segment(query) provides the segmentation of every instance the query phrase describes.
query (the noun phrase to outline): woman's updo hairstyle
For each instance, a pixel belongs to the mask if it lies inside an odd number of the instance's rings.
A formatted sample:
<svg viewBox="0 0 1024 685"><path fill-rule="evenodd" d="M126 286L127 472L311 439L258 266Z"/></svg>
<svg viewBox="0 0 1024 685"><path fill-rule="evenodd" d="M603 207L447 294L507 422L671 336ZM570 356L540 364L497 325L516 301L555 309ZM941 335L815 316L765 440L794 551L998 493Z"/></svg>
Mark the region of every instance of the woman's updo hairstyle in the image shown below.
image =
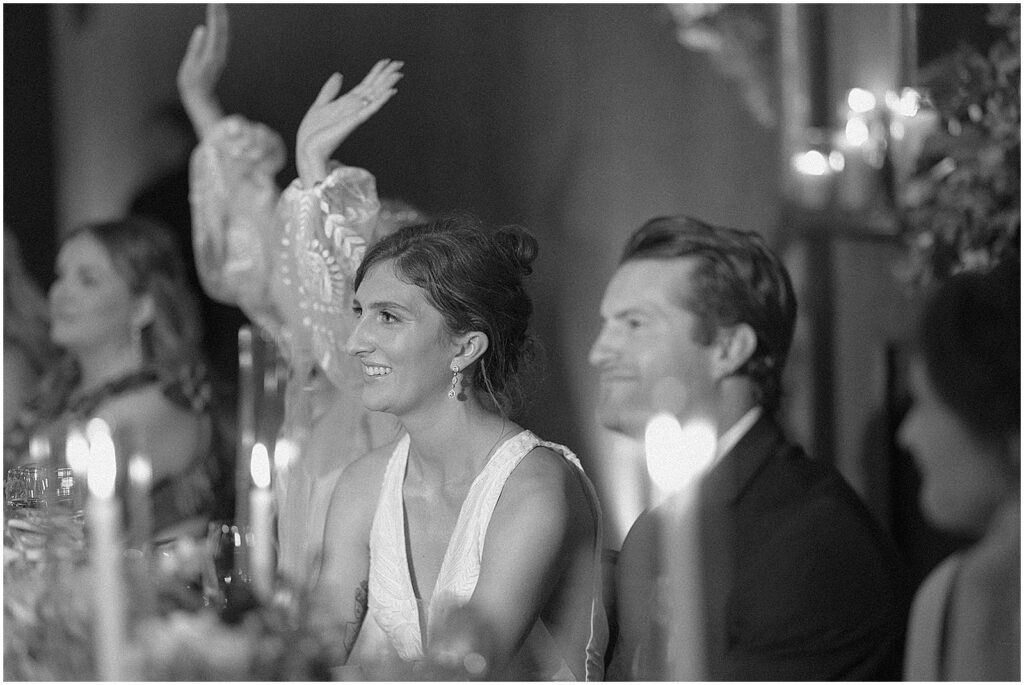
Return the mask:
<svg viewBox="0 0 1024 685"><path fill-rule="evenodd" d="M505 227L489 232L474 215L455 213L432 222L405 227L382 239L366 252L356 274L354 284L357 290L368 271L379 263L391 260L395 275L402 281L423 288L428 300L442 315L448 329L455 334L476 330L488 335L489 347L466 376L470 384L493 402L495 410L507 417L513 416L522 406L522 373L534 358L537 344L527 330L533 306L524 286L524 277L532 273L532 264L538 253L537 240L520 227Z"/></svg>

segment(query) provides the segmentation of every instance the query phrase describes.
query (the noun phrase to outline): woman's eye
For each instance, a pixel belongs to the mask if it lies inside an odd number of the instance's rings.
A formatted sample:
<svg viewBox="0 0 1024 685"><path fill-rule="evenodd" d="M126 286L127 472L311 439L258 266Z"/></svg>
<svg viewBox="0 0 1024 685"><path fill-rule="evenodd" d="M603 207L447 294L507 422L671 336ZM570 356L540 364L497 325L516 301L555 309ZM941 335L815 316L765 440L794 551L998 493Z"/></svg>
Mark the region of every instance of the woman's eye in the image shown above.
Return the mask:
<svg viewBox="0 0 1024 685"><path fill-rule="evenodd" d="M354 306L353 305L352 310L353 313L356 318L360 318L362 313L362 308L359 306Z"/></svg>
<svg viewBox="0 0 1024 685"><path fill-rule="evenodd" d="M382 310L380 313L380 317L383 322L387 323L391 323L397 321L397 317L396 317L386 310Z"/></svg>

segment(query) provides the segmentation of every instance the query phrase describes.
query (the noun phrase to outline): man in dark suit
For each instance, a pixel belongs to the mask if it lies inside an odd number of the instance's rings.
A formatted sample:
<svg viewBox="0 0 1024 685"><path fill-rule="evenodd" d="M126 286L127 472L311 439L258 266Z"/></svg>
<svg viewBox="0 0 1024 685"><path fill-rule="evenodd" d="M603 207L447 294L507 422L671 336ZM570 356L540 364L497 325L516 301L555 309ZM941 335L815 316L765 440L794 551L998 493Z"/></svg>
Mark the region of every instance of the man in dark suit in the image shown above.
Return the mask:
<svg viewBox="0 0 1024 685"><path fill-rule="evenodd" d="M781 375L795 325L796 302L787 271L758 234L710 226L684 216L650 220L631 237L602 301L603 328L592 349L589 361L602 372L598 416L604 427L642 440L658 414L676 419L678 441L704 427L712 438L704 455L699 454L701 441L677 449L679 461L700 462L700 474L663 504L641 514L627 536L618 561L616 579L618 635L608 676L612 679L795 680L898 679L910 592L904 568L890 540L836 469L828 461L812 459L787 439L772 416L779 402Z"/></svg>

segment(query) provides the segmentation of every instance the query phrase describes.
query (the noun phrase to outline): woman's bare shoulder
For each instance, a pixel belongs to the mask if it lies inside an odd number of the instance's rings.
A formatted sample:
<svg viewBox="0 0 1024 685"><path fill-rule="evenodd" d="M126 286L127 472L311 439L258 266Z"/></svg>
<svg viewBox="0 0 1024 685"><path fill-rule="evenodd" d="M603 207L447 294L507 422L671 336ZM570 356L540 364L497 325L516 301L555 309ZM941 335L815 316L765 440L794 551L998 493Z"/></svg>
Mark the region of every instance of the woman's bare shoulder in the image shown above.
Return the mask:
<svg viewBox="0 0 1024 685"><path fill-rule="evenodd" d="M355 510L367 510L375 508L386 468L389 460L400 438L374 449L345 467L339 477L332 496L331 505L332 511L342 510L348 512Z"/></svg>
<svg viewBox="0 0 1024 685"><path fill-rule="evenodd" d="M102 403L96 412L102 417L115 419L121 418L135 421L160 420L158 421L194 419L195 414L176 404L166 397L158 384L154 383L114 395Z"/></svg>
<svg viewBox="0 0 1024 685"><path fill-rule="evenodd" d="M120 394L105 401L96 411L96 415L107 421L113 430L126 430L138 444L144 445L152 461L155 479L183 470L197 455L206 453L209 447L210 435L207 416L186 409L168 399L157 384L152 384Z"/></svg>
<svg viewBox="0 0 1024 685"><path fill-rule="evenodd" d="M524 457L506 480L494 512L495 522L505 522L515 528L527 517L546 521L555 529L557 521L568 528L585 527L596 523L586 514L592 510L582 476L578 468L555 450L542 446L537 446Z"/></svg>
<svg viewBox="0 0 1024 685"><path fill-rule="evenodd" d="M395 440L378 447L356 459L342 471L339 483L348 482L364 484L382 479L384 471L400 439L396 438Z"/></svg>
<svg viewBox="0 0 1024 685"><path fill-rule="evenodd" d="M579 469L561 454L553 449L543 446L536 446L528 453L510 475L505 486L515 492L531 493L543 497L545 493L551 494L560 493L566 496L583 495L582 483L578 473Z"/></svg>

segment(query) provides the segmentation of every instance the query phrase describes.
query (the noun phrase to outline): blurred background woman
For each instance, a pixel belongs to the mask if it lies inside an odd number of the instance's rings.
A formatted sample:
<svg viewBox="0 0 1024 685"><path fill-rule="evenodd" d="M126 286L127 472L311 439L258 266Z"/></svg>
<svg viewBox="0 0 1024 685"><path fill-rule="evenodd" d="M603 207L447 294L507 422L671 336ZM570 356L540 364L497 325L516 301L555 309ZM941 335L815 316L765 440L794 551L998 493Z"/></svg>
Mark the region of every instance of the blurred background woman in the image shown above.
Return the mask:
<svg viewBox="0 0 1024 685"><path fill-rule="evenodd" d="M28 444L36 436L48 438L52 445L62 445L69 425L96 417L105 419L123 448L149 456L152 468L154 530L159 532L173 525L204 533L206 520L218 505L229 506L230 502L214 500L220 472L213 448L214 434L208 406L209 392L200 355L194 303L185 284L179 247L166 227L142 219L132 218L80 227L64 239L57 258L57 278L50 291L51 341L62 350L60 360L42 380L38 391L26 405L12 430L5 433L5 463L28 461Z"/></svg>
<svg viewBox="0 0 1024 685"><path fill-rule="evenodd" d="M1007 261L988 274L966 273L953 276L936 291L925 309L919 333L919 353L910 371L915 402L901 428L900 439L913 454L922 473L921 508L935 526L977 538L976 544L948 558L931 573L917 593L909 626L905 680L1020 681L1020 262Z"/></svg>

